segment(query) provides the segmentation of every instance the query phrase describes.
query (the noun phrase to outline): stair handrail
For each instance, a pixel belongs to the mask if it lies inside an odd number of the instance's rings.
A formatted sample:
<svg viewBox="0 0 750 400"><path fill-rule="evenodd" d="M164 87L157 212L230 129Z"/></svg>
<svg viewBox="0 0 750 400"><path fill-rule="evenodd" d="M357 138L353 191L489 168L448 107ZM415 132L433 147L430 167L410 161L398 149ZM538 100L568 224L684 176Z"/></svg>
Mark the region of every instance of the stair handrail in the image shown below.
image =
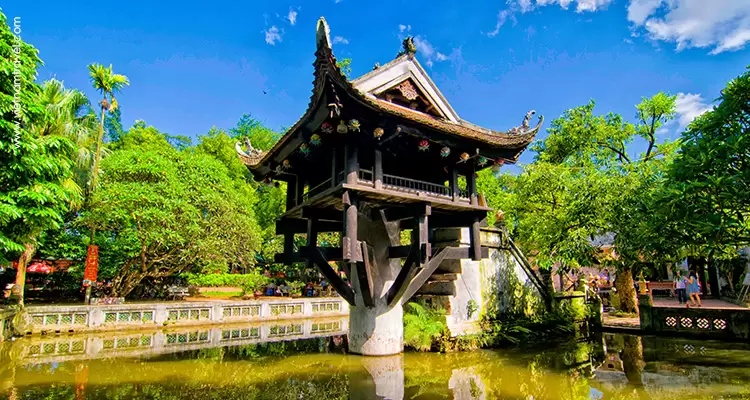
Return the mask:
<svg viewBox="0 0 750 400"><path fill-rule="evenodd" d="M507 232L503 231L503 234L509 245L512 254L529 278L532 283L549 304L551 303L552 299L541 279L536 273L521 250L520 250Z"/></svg>

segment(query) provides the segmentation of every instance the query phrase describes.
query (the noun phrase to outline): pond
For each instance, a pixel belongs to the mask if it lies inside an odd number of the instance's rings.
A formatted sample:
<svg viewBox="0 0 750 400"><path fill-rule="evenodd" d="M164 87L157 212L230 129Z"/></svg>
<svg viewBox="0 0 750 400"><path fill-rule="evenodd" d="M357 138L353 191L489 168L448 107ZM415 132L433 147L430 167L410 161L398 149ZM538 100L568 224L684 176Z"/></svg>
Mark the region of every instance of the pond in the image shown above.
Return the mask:
<svg viewBox="0 0 750 400"><path fill-rule="evenodd" d="M212 328L205 333L194 331L168 333L162 338L144 332L103 336L64 336L53 338L21 339L4 344L0 369L0 396L13 399L159 399L215 399L228 400L251 399L546 399L721 399L750 398L750 345L745 344L617 335L605 335L594 340L579 340L538 348L491 350L446 354L411 353L390 357L366 358L345 354L346 337L333 329L329 334L295 340L280 337L252 342L252 328L229 327L224 330ZM211 334L227 340L212 340Z"/></svg>

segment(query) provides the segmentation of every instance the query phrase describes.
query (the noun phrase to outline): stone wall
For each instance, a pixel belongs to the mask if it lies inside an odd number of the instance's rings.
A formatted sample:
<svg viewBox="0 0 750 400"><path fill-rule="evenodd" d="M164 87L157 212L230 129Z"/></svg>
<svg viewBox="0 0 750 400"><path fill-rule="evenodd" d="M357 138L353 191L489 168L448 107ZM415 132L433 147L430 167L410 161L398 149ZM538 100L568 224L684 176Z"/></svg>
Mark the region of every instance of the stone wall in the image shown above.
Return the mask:
<svg viewBox="0 0 750 400"><path fill-rule="evenodd" d="M665 334L681 336L691 336L712 339L746 340L750 338L750 309L681 308L671 307L654 307L650 295L639 295L639 304L640 326L644 332L655 334Z"/></svg>
<svg viewBox="0 0 750 400"><path fill-rule="evenodd" d="M247 301L226 301L139 303L116 305L100 305L96 306L72 305L32 306L26 307L25 326L20 328L25 334L46 333L64 333L137 329L152 327L235 323L247 321L258 321L341 316L349 316L349 304L340 298L283 298L279 297Z"/></svg>
<svg viewBox="0 0 750 400"><path fill-rule="evenodd" d="M507 249L500 230L493 228L483 228L481 232L482 246L489 247L489 257L480 261L473 261L469 259L457 260L446 260L440 268L457 273L457 279L452 282L454 295L448 296L442 301L447 312L446 321L452 336L475 333L480 331L479 323L482 318L497 319L513 316L529 316L541 311L544 307L544 303L539 293L524 270ZM448 245L468 247L470 243L469 228L447 229L436 230L436 242L440 245Z"/></svg>

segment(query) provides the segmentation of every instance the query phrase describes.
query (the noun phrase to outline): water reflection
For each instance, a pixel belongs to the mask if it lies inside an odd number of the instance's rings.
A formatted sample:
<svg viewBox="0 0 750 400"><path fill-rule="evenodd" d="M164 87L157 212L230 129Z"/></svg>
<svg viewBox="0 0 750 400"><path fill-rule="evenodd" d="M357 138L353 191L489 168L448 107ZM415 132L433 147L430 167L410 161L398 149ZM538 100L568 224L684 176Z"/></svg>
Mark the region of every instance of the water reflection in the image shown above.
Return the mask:
<svg viewBox="0 0 750 400"><path fill-rule="evenodd" d="M746 345L615 335L561 344L542 349L487 350L463 353L437 354L407 353L399 356L368 358L345 355L346 338L337 331L297 340L278 340L298 335L294 328L270 330L270 327L239 326L211 328L207 340L200 329L119 335L115 337L64 337L39 340L19 340L4 347L0 367L0 390L5 397L15 399L157 399L161 400L182 399L473 399L657 399L750 398L746 383L750 380L750 348ZM84 340L84 351L75 344L77 340ZM90 342L100 346L98 352L93 352ZM150 344L143 336L152 338Z"/></svg>

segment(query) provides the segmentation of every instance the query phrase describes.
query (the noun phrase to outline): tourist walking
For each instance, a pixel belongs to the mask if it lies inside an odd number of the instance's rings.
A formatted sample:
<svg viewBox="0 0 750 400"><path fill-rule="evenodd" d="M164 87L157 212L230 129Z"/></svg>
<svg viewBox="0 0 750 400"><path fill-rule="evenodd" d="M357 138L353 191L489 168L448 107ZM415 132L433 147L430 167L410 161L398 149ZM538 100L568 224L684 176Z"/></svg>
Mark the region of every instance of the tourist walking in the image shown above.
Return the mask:
<svg viewBox="0 0 750 400"><path fill-rule="evenodd" d="M701 307L700 292L700 283L695 271L691 271L690 276L687 282L687 289L690 299L690 305L685 306Z"/></svg>
<svg viewBox="0 0 750 400"><path fill-rule="evenodd" d="M680 305L687 303L686 284L686 278L682 275L682 271L677 271L677 274L674 279L674 288Z"/></svg>

